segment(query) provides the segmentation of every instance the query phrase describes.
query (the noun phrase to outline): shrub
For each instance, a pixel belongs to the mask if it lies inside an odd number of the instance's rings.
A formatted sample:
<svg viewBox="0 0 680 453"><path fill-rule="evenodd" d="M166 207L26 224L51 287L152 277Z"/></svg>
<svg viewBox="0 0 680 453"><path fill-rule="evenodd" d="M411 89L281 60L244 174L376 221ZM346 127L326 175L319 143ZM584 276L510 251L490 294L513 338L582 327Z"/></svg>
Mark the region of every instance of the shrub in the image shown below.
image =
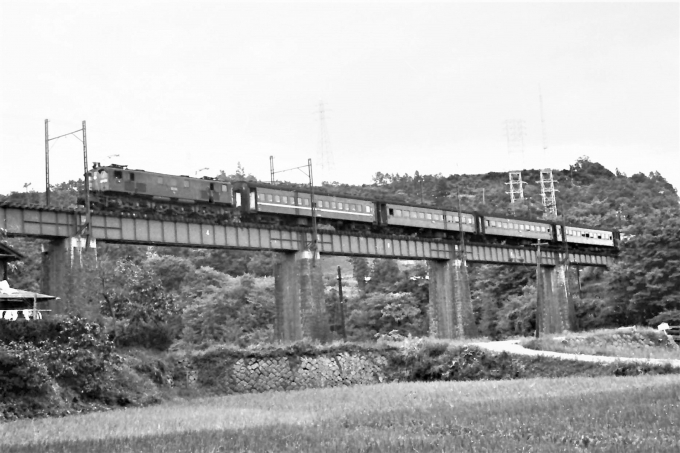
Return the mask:
<svg viewBox="0 0 680 453"><path fill-rule="evenodd" d="M160 351L165 351L171 346L176 336L176 330L167 323L156 324L140 322L123 329L123 333L116 338L116 342L119 346L128 347L133 347L137 346Z"/></svg>
<svg viewBox="0 0 680 453"><path fill-rule="evenodd" d="M53 381L44 360L44 352L30 343L22 343L12 342L0 350L0 397L4 398L19 395L41 395L47 393Z"/></svg>

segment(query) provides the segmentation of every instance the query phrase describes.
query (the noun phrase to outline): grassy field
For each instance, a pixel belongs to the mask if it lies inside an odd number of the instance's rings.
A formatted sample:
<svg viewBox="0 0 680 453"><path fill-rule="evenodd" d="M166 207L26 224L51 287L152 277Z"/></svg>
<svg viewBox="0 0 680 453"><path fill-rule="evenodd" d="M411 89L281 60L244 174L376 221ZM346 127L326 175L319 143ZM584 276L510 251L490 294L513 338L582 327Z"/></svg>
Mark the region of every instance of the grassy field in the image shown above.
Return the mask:
<svg viewBox="0 0 680 453"><path fill-rule="evenodd" d="M530 451L540 452L579 451L680 451L680 375L661 376L537 379L508 381L404 383L309 390L296 392L252 394L174 402L160 406L50 419L24 420L0 425L0 452L209 452L248 451L296 452L300 451L329 452Z"/></svg>
<svg viewBox="0 0 680 453"><path fill-rule="evenodd" d="M572 332L557 336L548 336L536 339L525 339L520 343L526 348L564 353L594 355L627 358L667 359L680 360L680 348L668 342L664 334L655 329L647 328L639 328L633 332L610 329L603 329L586 332Z"/></svg>

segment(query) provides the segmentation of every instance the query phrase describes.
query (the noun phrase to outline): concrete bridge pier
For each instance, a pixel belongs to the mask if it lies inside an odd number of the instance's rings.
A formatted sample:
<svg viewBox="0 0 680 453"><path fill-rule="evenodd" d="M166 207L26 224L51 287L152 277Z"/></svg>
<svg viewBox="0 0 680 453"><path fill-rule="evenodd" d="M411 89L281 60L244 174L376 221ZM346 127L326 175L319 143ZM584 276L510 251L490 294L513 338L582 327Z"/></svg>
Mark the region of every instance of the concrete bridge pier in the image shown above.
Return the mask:
<svg viewBox="0 0 680 453"><path fill-rule="evenodd" d="M301 251L294 253L282 253L275 269L275 296L276 308L275 337L277 341L288 342L296 341L306 338L328 341L330 337L330 330L328 316L325 307L324 287L319 252L314 259L311 251Z"/></svg>
<svg viewBox="0 0 680 453"><path fill-rule="evenodd" d="M538 266L537 271L537 331L539 336L575 330L576 320L574 303L568 288L567 273L568 266L564 263L553 266Z"/></svg>
<svg viewBox="0 0 680 453"><path fill-rule="evenodd" d="M94 276L97 259L96 240L91 238L89 251L86 251L86 238L71 237L53 240L43 248L41 292L50 295L59 297L60 301L50 301L45 309L52 310L49 315L73 313L90 317L97 317L99 313L99 307L91 304L87 299L87 293L93 284L88 277Z"/></svg>
<svg viewBox="0 0 680 453"><path fill-rule="evenodd" d="M441 261L428 261L429 273L429 309L430 335L439 338L450 339L475 337L477 333L471 301L468 272L467 267L461 260L443 260Z"/></svg>

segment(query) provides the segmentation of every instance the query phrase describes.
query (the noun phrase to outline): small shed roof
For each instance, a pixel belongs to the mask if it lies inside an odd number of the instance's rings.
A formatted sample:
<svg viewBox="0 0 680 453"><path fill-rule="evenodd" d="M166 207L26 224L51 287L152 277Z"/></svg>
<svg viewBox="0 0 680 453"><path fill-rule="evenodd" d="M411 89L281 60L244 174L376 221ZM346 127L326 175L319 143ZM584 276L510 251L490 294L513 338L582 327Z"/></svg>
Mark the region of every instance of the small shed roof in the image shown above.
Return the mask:
<svg viewBox="0 0 680 453"><path fill-rule="evenodd" d="M6 281L2 280L0 283L0 301L11 302L20 302L33 301L35 296L38 302L44 302L50 300L58 300L58 297L27 291L10 288Z"/></svg>
<svg viewBox="0 0 680 453"><path fill-rule="evenodd" d="M20 253L15 250L8 245L0 242L0 262L6 262L20 260L25 257Z"/></svg>

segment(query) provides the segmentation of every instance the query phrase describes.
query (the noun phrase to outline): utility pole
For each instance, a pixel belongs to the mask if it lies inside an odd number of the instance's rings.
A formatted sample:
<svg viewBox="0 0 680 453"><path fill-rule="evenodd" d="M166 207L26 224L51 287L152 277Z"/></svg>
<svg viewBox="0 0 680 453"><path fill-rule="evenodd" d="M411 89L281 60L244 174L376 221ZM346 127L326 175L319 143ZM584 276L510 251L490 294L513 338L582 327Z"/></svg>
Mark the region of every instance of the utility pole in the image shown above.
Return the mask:
<svg viewBox="0 0 680 453"><path fill-rule="evenodd" d="M564 264L568 266L569 264L569 247L568 245L566 225L565 219L566 203L562 202L562 232L565 256L564 260ZM555 212L557 211L557 207L555 205Z"/></svg>
<svg viewBox="0 0 680 453"><path fill-rule="evenodd" d="M50 204L50 188L49 165L49 135L48 126L49 120L45 118L45 163L46 185L46 205L49 206Z"/></svg>
<svg viewBox="0 0 680 453"><path fill-rule="evenodd" d="M86 227L86 251L89 250L91 226L91 216L89 192L89 180L87 148L86 121L83 120L82 123L83 148L84 168L84 187L85 195Z"/></svg>
<svg viewBox="0 0 680 453"><path fill-rule="evenodd" d="M308 172L310 184L311 198L312 229L312 234L313 234L311 247L310 248L313 254L313 260L315 260L317 249L317 232L316 209L316 204L314 196L313 171L312 173L312 160L310 157L308 160Z"/></svg>
<svg viewBox="0 0 680 453"><path fill-rule="evenodd" d="M338 275L337 279L338 281L339 303L341 323L341 332L343 340L345 341L347 340L346 335L345 323L344 306L344 301L342 289L342 279L341 268L339 265L337 268Z"/></svg>
<svg viewBox="0 0 680 453"><path fill-rule="evenodd" d="M270 181L273 186L274 182L274 173L275 175L274 166L274 160L273 156L270 156Z"/></svg>
<svg viewBox="0 0 680 453"><path fill-rule="evenodd" d="M313 266L316 266L316 255L318 248L316 209L316 204L314 190L312 159L309 157L307 165L300 166L275 172L273 169L273 157L270 155L271 179L273 182L275 173L280 173L295 170L299 170L309 178L310 194L311 214L312 220L312 241L309 243L308 248L312 253L313 257ZM303 168L307 169L306 174Z"/></svg>
<svg viewBox="0 0 680 453"><path fill-rule="evenodd" d="M541 242L540 237L535 245L537 246L536 258L537 267L536 274L537 306L536 309L536 331L535 336L538 338L540 334L540 326L542 310L541 302L542 300L542 294L541 296L542 289L541 262Z"/></svg>
<svg viewBox="0 0 680 453"><path fill-rule="evenodd" d="M82 120L82 128L78 130L52 138L49 138L48 125L49 120L45 119L45 145L46 167L46 201L48 206L50 203L49 189L50 185L49 174L49 142L67 136L72 135L83 143L85 170L85 195L87 206L87 221L89 226L90 215L89 214L89 192L87 155L86 132L86 122ZM73 135L79 132L82 132L82 140L75 135Z"/></svg>
<svg viewBox="0 0 680 453"><path fill-rule="evenodd" d="M460 235L461 259L463 266L466 266L466 259L465 240L465 236L463 228L462 218L461 201L459 186L458 184L457 187L458 212L459 229Z"/></svg>

